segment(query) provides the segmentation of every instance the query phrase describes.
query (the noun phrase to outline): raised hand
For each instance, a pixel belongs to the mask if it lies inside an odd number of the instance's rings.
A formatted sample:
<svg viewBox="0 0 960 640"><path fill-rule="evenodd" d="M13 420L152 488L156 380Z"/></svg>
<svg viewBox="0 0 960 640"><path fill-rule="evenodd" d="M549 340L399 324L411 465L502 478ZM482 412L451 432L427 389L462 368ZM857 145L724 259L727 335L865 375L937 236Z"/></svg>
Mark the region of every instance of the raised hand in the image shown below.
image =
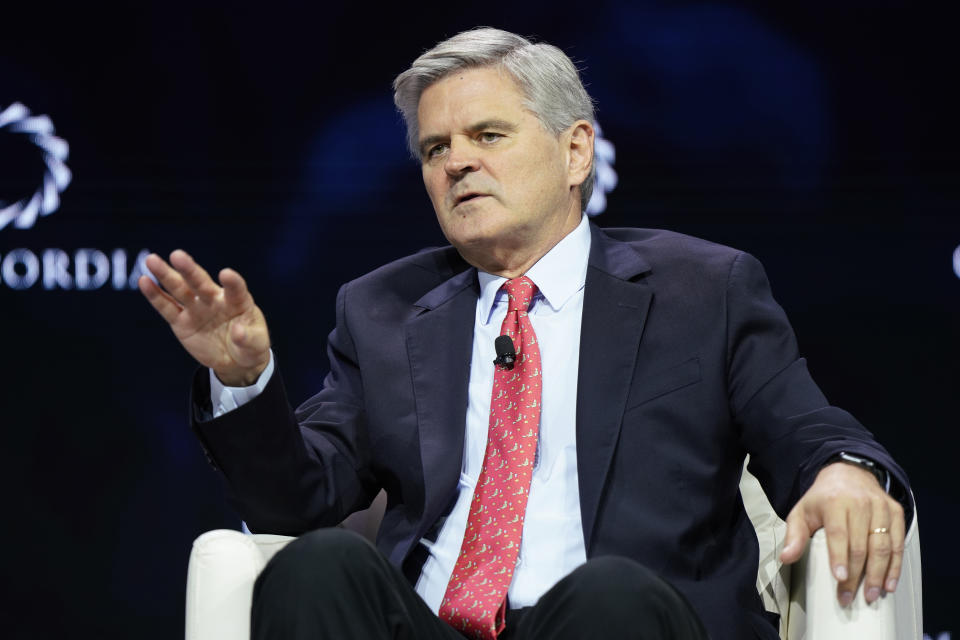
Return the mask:
<svg viewBox="0 0 960 640"><path fill-rule="evenodd" d="M895 591L901 568L905 535L905 520L903 507L882 489L872 473L849 464L838 462L826 466L818 474L813 484L793 508L787 518L787 530L781 560L788 564L799 559L810 536L821 527L825 529L831 570L838 581L837 597L842 606L851 604L862 576L866 603L872 603L885 591Z"/></svg>
<svg viewBox="0 0 960 640"><path fill-rule="evenodd" d="M146 276L141 276L138 285L142 293L167 322L182 345L200 364L211 368L220 380L227 386L246 386L254 383L269 363L269 336L264 315L254 302L241 275L228 267L218 273L219 285L185 251L175 250L170 255L169 264L154 253L146 257L146 264L163 288Z"/></svg>

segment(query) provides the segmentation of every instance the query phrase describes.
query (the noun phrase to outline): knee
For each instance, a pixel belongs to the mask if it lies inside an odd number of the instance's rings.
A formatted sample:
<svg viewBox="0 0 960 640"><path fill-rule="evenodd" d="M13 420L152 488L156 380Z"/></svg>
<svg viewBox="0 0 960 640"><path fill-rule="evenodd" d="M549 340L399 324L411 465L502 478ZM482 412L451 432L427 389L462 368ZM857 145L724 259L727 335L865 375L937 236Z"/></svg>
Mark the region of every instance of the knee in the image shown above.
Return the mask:
<svg viewBox="0 0 960 640"><path fill-rule="evenodd" d="M630 559L616 556L605 556L592 559L563 579L543 597L533 610L533 615L520 623L527 623L532 631L527 637L588 638L607 637L640 639L687 638L707 638L696 615L681 595L670 584L642 565ZM602 628L598 628L592 621L603 620Z"/></svg>
<svg viewBox="0 0 960 640"><path fill-rule="evenodd" d="M271 559L257 580L257 591L267 582L280 582L287 588L304 588L314 593L326 585L333 585L345 577L354 577L372 565L378 557L378 552L367 540L352 532L338 528L328 528L313 531L298 537L283 548Z"/></svg>
<svg viewBox="0 0 960 640"><path fill-rule="evenodd" d="M377 552L369 542L359 535L349 530L336 527L315 530L302 535L292 541L274 556L272 561L289 562L302 562L319 563L327 565L336 563Z"/></svg>
<svg viewBox="0 0 960 640"><path fill-rule="evenodd" d="M625 589L635 589L644 590L650 588L655 588L660 579L652 572L643 565L628 558L617 556L602 556L590 560L576 569L571 575L577 575L579 583L592 590Z"/></svg>
<svg viewBox="0 0 960 640"><path fill-rule="evenodd" d="M570 574L570 587L574 592L572 601L589 611L603 611L609 616L634 616L641 610L655 610L677 598L676 591L664 580L642 565L627 558L615 556L603 556L589 561Z"/></svg>

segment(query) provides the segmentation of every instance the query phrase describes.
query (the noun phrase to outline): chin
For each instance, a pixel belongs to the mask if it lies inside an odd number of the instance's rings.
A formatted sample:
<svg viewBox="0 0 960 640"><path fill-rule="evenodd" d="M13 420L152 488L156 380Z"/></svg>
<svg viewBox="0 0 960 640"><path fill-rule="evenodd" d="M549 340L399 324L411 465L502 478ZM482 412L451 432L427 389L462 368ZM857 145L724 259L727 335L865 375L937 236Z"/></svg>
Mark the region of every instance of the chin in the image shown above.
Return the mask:
<svg viewBox="0 0 960 640"><path fill-rule="evenodd" d="M496 246L497 242L495 238L479 234L473 234L469 235L465 234L449 235L448 233L447 237L448 241L462 253L466 252L474 255L488 252L491 247Z"/></svg>
<svg viewBox="0 0 960 640"><path fill-rule="evenodd" d="M509 236L509 232L504 226L493 221L485 221L477 220L475 216L466 216L451 212L447 225L442 225L442 230L450 243L458 247L481 247L499 243L503 239Z"/></svg>

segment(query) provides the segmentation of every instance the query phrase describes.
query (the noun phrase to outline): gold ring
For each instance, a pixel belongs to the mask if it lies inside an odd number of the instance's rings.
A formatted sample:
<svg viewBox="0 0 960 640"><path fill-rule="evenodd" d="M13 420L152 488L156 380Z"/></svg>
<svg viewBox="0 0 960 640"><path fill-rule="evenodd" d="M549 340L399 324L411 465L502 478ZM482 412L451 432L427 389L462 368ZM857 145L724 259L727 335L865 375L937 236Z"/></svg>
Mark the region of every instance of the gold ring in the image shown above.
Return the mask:
<svg viewBox="0 0 960 640"><path fill-rule="evenodd" d="M888 533L888 528L886 527L877 527L879 528L874 528L871 533L874 534L884 534Z"/></svg>

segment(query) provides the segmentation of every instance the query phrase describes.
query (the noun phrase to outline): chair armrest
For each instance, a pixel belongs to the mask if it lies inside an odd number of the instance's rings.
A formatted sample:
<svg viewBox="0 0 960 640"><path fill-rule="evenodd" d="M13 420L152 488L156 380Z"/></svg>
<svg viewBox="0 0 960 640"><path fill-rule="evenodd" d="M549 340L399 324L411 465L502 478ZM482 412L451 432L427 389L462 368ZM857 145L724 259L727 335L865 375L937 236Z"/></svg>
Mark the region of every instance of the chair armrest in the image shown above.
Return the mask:
<svg viewBox="0 0 960 640"><path fill-rule="evenodd" d="M922 592L918 525L915 515L905 540L905 549L900 581L894 593L886 594L869 606L864 602L862 586L858 590L850 607L841 607L836 596L836 581L830 568L825 534L821 529L811 539L807 552L794 568L791 577L791 595L787 640L826 640L843 637L871 638L877 640L920 640L922 636Z"/></svg>
<svg viewBox="0 0 960 640"><path fill-rule="evenodd" d="M253 587L257 577L271 557L293 537L260 534L250 536L234 530L213 530L203 534L195 540L190 555L187 580L185 640L248 640Z"/></svg>

